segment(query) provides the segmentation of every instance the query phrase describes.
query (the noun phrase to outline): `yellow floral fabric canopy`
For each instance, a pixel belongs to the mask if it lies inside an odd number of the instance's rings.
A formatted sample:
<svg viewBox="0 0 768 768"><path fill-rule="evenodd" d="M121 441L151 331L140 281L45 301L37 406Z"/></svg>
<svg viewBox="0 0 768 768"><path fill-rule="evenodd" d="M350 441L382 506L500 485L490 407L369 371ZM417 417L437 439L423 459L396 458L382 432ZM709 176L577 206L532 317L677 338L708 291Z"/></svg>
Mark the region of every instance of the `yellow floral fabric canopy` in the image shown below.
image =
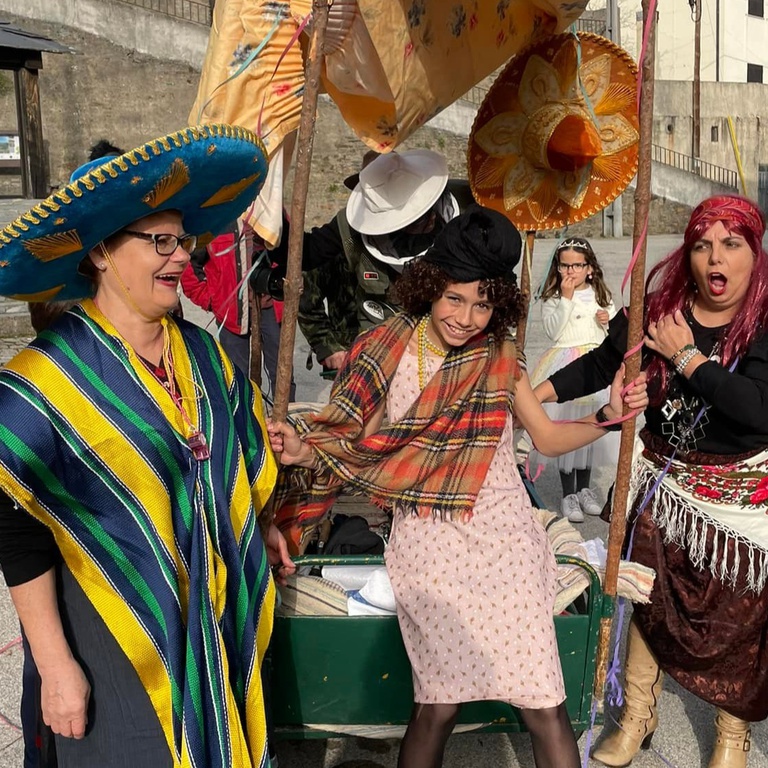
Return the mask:
<svg viewBox="0 0 768 768"><path fill-rule="evenodd" d="M329 13L323 85L338 106L345 121L368 147L382 153L396 148L416 130L534 40L566 28L582 14L589 0L333 0ZM284 160L288 163L291 146L287 142L297 131L304 88L303 53L299 36L312 5L311 0L217 0L197 97L190 113L190 123L226 122L247 127L260 135L270 156L270 172L251 222L269 243L280 237ZM312 30L309 24L303 31L304 37Z"/></svg>

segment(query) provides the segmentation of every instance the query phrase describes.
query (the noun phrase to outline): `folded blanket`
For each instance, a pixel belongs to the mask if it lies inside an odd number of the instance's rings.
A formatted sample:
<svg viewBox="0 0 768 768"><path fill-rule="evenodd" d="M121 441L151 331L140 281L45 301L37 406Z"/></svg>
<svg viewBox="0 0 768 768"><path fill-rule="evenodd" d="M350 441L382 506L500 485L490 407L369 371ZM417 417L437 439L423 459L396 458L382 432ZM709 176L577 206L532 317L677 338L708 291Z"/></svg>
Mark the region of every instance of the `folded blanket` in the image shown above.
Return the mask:
<svg viewBox="0 0 768 768"><path fill-rule="evenodd" d="M287 584L279 587L281 602L276 611L276 616L347 615L347 593L342 587L335 583L319 577L311 576L294 575L288 577Z"/></svg>
<svg viewBox="0 0 768 768"><path fill-rule="evenodd" d="M368 604L393 614L396 610L396 603L394 593L385 567L380 567L372 573L366 583L359 591L359 596Z"/></svg>
<svg viewBox="0 0 768 768"><path fill-rule="evenodd" d="M555 554L568 555L584 560L595 568L602 584L605 572L606 552L604 543L599 539L585 541L581 535L569 521L543 509L534 509L534 513L546 530ZM655 577L654 569L633 562L621 561L619 565L619 574L616 593L632 602L649 603ZM589 578L583 569L576 566L560 565L558 569L558 594L556 599L554 613L560 613L589 586Z"/></svg>
<svg viewBox="0 0 768 768"><path fill-rule="evenodd" d="M348 592L355 591L362 589L374 572L383 568L383 566L370 565L370 566L360 565L362 566L325 566L321 569L323 578L336 583Z"/></svg>
<svg viewBox="0 0 768 768"><path fill-rule="evenodd" d="M373 605L363 598L360 591L355 591L350 593L347 602L347 610L349 616L396 616L395 612Z"/></svg>

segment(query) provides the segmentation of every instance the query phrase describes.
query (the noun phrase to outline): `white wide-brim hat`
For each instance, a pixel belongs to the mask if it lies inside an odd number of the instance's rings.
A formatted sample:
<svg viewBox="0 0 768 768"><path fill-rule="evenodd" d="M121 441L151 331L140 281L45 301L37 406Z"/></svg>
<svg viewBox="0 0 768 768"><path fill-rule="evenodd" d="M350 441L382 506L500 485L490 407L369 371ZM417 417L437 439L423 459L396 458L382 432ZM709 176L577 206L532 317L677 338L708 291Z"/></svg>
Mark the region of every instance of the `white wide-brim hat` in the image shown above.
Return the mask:
<svg viewBox="0 0 768 768"><path fill-rule="evenodd" d="M390 234L404 228L418 219L436 203L445 189L448 179L448 170L445 158L438 153L428 150L410 150L398 153L393 152L379 157L361 170L359 182L350 195L346 209L347 220L351 228L363 234L374 235Z"/></svg>

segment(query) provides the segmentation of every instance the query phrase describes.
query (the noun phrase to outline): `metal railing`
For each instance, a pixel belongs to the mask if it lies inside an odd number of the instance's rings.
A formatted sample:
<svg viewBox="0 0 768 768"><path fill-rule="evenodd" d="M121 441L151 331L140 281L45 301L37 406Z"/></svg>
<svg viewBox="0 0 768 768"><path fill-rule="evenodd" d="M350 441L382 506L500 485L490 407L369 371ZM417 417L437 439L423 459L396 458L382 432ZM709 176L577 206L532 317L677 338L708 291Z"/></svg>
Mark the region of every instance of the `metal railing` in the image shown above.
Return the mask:
<svg viewBox="0 0 768 768"><path fill-rule="evenodd" d="M728 169L655 144L652 144L652 159L663 164L694 174L738 191L738 171Z"/></svg>
<svg viewBox="0 0 768 768"><path fill-rule="evenodd" d="M607 28L607 23L605 18L579 18L576 22L576 27L577 31L593 33L602 36L606 36Z"/></svg>
<svg viewBox="0 0 768 768"><path fill-rule="evenodd" d="M211 26L213 0L116 0L119 2L190 22L206 26Z"/></svg>

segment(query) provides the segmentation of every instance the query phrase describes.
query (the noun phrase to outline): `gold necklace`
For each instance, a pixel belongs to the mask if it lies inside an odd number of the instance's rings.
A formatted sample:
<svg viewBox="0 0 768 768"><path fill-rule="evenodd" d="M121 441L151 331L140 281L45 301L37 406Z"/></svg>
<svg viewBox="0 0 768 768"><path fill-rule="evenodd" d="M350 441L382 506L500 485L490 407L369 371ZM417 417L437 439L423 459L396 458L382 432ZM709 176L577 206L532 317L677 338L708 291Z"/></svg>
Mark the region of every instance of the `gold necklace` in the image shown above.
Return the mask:
<svg viewBox="0 0 768 768"><path fill-rule="evenodd" d="M420 321L417 328L417 339L418 337L417 351L418 373L420 390L424 389L428 380L426 366L426 359L428 350L435 356L442 358L448 353L436 345L430 340L427 333L427 329L429 322L429 316L424 316Z"/></svg>

